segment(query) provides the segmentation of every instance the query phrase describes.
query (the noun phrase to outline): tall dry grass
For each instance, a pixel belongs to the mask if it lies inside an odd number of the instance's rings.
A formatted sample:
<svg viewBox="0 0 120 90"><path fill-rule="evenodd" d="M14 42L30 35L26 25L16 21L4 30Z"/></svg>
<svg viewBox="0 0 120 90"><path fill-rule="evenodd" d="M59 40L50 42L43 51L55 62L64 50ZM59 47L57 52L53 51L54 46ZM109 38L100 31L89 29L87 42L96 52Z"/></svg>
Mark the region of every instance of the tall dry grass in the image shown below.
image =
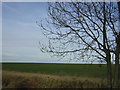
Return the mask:
<svg viewBox="0 0 120 90"><path fill-rule="evenodd" d="M98 78L81 77L69 76L64 76L50 75L44 74L28 73L24 73L9 71L3 71L2 74L2 87L5 88L104 88L108 87L106 85L106 80L105 80Z"/></svg>

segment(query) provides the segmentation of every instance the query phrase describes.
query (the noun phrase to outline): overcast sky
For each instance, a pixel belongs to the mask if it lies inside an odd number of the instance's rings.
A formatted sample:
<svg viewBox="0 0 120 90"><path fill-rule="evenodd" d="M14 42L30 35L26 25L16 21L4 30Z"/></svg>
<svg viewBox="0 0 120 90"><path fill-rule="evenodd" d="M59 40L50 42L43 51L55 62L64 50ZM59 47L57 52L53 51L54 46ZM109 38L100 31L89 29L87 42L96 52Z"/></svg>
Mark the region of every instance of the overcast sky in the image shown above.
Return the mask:
<svg viewBox="0 0 120 90"><path fill-rule="evenodd" d="M2 61L5 62L42 62L46 63L51 62L49 63L56 62L69 62L69 59L66 59L58 61L60 59L58 58L53 58L47 53L42 53L39 48L39 41L44 42L42 43L47 43L47 41L45 37L41 32L40 28L36 23L36 21L40 21L41 19L45 20L45 18L49 18L47 16L47 2L3 2L2 5L2 46Z"/></svg>
<svg viewBox="0 0 120 90"><path fill-rule="evenodd" d="M42 53L39 48L39 41L40 41L45 44L47 43L47 39L43 35L40 28L36 23L36 21L46 20L44 19L47 18L48 18L47 13L47 2L3 2L2 5L2 61L5 62L32 62L49 63L59 63L63 62L68 63L70 60L66 58L61 60L59 60L59 58L52 57L47 53ZM71 61L71 63L79 63L81 62Z"/></svg>
<svg viewBox="0 0 120 90"><path fill-rule="evenodd" d="M36 3L30 2L16 2L18 3L12 2L3 2L2 5L2 32L3 38L2 38L3 43L2 60L5 61L22 61L27 62L25 61L42 62L57 62L57 59L55 58L51 58L49 54L43 53L39 50L39 41L42 40L43 40L44 43L46 41L44 37L41 33L40 27L36 24L36 21L39 21L39 19L47 17L47 2L43 3L44 2L34 2Z"/></svg>

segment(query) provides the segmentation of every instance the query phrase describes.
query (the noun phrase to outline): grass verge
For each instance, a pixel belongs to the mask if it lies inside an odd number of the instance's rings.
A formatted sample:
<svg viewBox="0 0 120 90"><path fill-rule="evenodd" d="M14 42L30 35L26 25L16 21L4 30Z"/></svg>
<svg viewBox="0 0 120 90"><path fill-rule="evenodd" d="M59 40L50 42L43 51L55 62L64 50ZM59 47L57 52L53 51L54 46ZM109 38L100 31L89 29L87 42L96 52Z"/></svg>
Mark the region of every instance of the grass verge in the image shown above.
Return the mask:
<svg viewBox="0 0 120 90"><path fill-rule="evenodd" d="M68 76L60 76L56 75L44 74L28 73L24 73L11 71L3 71L2 73L3 77L2 80L2 84L3 88L104 88L108 87L106 85L106 80L105 80L98 78L92 78L84 77Z"/></svg>

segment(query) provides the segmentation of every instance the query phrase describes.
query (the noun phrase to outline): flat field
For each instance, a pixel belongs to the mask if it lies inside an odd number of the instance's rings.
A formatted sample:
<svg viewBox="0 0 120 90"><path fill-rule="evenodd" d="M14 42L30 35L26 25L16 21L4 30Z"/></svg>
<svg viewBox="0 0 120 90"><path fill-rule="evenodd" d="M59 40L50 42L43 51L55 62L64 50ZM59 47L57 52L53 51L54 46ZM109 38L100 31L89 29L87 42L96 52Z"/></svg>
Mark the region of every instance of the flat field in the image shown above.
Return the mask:
<svg viewBox="0 0 120 90"><path fill-rule="evenodd" d="M65 64L47 63L2 63L2 85L3 89L6 88L105 88L107 87L106 78L107 73L107 69L105 64L100 65L96 64ZM114 65L111 66L114 68Z"/></svg>
<svg viewBox="0 0 120 90"><path fill-rule="evenodd" d="M2 70L5 71L14 71L19 72L34 73L49 74L53 75L57 75L62 76L60 75L66 76L64 75L71 76L79 76L99 78L106 78L106 72L107 74L106 70L107 71L106 65L102 64L101 65L95 64L64 64L48 63L2 63Z"/></svg>

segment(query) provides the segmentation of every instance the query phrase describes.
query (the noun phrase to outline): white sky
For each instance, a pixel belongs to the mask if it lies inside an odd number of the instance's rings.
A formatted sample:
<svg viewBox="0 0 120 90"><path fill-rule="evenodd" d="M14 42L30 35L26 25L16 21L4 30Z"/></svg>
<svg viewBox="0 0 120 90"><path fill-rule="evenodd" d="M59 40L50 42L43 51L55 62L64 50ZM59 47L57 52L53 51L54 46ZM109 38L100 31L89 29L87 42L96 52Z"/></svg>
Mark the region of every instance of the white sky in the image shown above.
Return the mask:
<svg viewBox="0 0 120 90"><path fill-rule="evenodd" d="M30 62L58 62L58 59L59 58L51 58L49 54L45 53L42 53L39 49L39 41L42 41L43 43L47 43L45 38L42 34L40 29L36 23L36 21L39 21L39 19L43 19L47 17L47 2L7 2L7 0L4 0L6 1L2 3L2 40L2 45L0 44L2 47L2 61L5 62L13 62L11 61L17 62L21 62L19 61L25 62L29 61ZM59 62L66 62L70 61L65 59L60 61ZM116 0L112 0L114 1Z"/></svg>
<svg viewBox="0 0 120 90"><path fill-rule="evenodd" d="M2 55L2 61L8 61L6 62L13 61L22 61L27 62L25 61L42 62L51 62L58 61L54 58L52 58L48 55L50 54L45 53L45 54L40 51L39 48L39 41L41 40L46 41L42 34L41 33L40 29L36 23L40 18L45 18L47 15L47 4L45 3L40 3L42 2L36 3L29 3L31 2L26 3L18 2L19 3L11 2L6 2L2 3L2 39L3 45L2 50L3 48Z"/></svg>
<svg viewBox="0 0 120 90"><path fill-rule="evenodd" d="M43 43L47 43L47 39L43 35L41 32L40 28L36 23L36 21L38 21L41 19L45 19L47 16L47 2L3 2L2 5L2 61L5 62L34 62L49 63L69 62L69 59L66 59L58 61L60 59L58 58L52 57L47 53L42 53L39 49L39 41L41 41Z"/></svg>

